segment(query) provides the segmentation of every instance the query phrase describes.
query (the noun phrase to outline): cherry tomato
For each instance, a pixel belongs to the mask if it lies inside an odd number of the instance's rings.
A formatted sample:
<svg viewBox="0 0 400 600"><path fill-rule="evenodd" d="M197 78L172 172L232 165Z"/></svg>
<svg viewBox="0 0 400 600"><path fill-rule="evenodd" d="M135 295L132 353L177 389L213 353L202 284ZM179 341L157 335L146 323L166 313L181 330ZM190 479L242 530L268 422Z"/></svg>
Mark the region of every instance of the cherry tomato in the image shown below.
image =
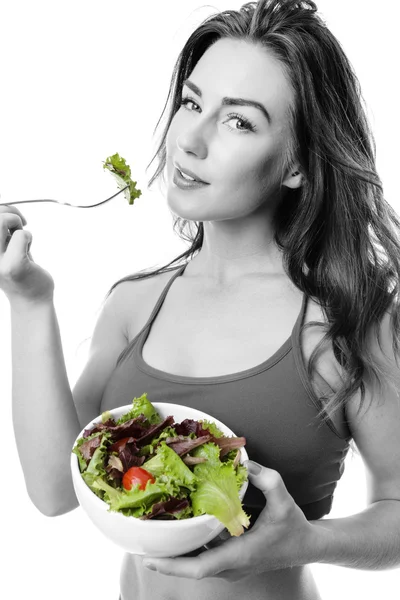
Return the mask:
<svg viewBox="0 0 400 600"><path fill-rule="evenodd" d="M153 484L155 481L154 477L147 471L141 467L133 466L123 475L122 482L124 488L129 491L133 485L139 484L139 489L144 490L149 480Z"/></svg>

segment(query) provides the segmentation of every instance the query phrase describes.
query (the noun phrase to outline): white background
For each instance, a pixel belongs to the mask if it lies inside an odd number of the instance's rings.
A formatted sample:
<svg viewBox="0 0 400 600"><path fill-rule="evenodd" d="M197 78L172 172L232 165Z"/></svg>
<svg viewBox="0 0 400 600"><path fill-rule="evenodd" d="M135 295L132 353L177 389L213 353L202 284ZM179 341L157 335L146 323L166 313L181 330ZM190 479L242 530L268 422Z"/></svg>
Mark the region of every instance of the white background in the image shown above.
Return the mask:
<svg viewBox="0 0 400 600"><path fill-rule="evenodd" d="M49 204L21 205L34 239L31 248L34 259L52 274L56 282L55 303L61 330L65 360L71 388L82 370L90 336L104 296L115 280L143 268L165 264L187 248L172 230L172 219L157 183L151 192L145 188L155 165L146 172L159 138L152 135L167 98L173 65L187 37L202 20L217 10L238 9L243 2L215 0L211 6L195 0L150 1L120 0L16 1L0 4L0 190L2 203L32 198L53 198L78 204L99 202L116 191L114 179L102 169L102 161L115 151L125 157L143 194L132 208L122 196L105 205L88 211ZM4 295L0 295L0 390L3 419L2 428L1 541L4 554L0 594L18 600L34 596L46 600L93 597L99 600L117 600L121 551L100 535L80 509L54 519L42 516L28 499L14 441L11 410L11 373L9 305ZM394 1L385 3L383 11L372 1L322 0L317 4L332 31L337 35L359 76L376 139L378 171L383 181L386 199L398 210L398 154L399 124L397 82L399 46ZM398 600L400 569L380 572L357 571L326 565L314 565L314 571L324 600L359 598ZM349 456L330 517L347 516L365 508L364 470L359 456Z"/></svg>

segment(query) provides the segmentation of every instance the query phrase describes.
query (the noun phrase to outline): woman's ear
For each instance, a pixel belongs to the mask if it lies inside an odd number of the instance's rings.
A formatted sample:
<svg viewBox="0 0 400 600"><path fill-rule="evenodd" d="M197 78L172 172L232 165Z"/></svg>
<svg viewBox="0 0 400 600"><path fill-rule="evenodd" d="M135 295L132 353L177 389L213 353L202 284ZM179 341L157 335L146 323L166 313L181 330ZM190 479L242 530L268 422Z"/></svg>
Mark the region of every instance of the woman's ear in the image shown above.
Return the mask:
<svg viewBox="0 0 400 600"><path fill-rule="evenodd" d="M298 171L298 166L294 165L291 170L282 182L282 186L283 185L292 189L300 188L303 182L303 177L299 170Z"/></svg>

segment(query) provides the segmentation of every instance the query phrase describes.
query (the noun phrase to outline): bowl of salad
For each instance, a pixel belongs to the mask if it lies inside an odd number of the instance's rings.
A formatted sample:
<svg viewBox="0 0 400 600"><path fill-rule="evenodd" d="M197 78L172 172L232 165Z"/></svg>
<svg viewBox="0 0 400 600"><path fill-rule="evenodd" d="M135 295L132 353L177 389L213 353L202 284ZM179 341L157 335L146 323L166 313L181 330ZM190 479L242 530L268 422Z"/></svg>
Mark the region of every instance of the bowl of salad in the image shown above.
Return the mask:
<svg viewBox="0 0 400 600"><path fill-rule="evenodd" d="M243 464L248 458L243 437L238 437L225 425L208 414L189 407L167 403L152 403L144 394L128 405L104 412L85 427L75 441L71 455L72 480L77 498L84 511L103 534L126 552L155 557L171 557L186 554L204 546L225 529L233 536L241 535L251 522L243 508L242 501L248 485L247 470Z"/></svg>

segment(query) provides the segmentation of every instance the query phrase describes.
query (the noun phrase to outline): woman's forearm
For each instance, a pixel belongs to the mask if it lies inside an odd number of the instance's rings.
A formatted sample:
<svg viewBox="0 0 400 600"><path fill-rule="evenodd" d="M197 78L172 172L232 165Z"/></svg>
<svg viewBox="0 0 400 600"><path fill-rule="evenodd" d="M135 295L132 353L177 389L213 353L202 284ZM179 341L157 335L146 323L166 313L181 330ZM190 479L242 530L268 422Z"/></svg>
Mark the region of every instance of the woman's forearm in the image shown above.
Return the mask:
<svg viewBox="0 0 400 600"><path fill-rule="evenodd" d="M318 528L317 534L320 542L317 546L322 550L316 562L325 563L352 568L370 570L380 570L400 567L400 500L383 500L374 503L360 513L345 518L325 519L310 522Z"/></svg>
<svg viewBox="0 0 400 600"><path fill-rule="evenodd" d="M34 305L20 304L11 304L13 420L16 442L28 492L33 502L40 511L49 516L65 513L78 505L73 488L69 462L73 443L80 430L79 422L67 376L58 323L53 302Z"/></svg>

